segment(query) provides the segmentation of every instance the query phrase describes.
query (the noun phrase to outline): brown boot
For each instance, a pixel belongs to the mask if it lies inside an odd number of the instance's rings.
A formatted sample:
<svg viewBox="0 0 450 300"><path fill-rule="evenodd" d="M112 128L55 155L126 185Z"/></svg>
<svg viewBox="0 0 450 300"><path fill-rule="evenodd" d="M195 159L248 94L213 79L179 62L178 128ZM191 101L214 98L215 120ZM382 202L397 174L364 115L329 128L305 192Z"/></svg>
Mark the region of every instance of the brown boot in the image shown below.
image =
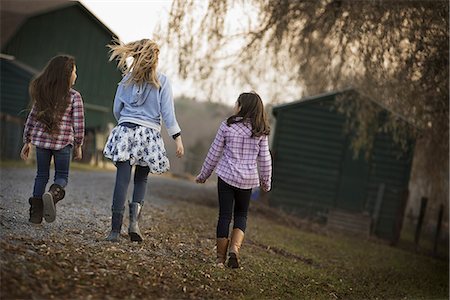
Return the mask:
<svg viewBox="0 0 450 300"><path fill-rule="evenodd" d="M244 237L244 232L238 228L234 228L232 232L229 254L228 263L228 267L235 268L239 268L239 251L243 241Z"/></svg>
<svg viewBox="0 0 450 300"><path fill-rule="evenodd" d="M43 203L41 198L34 197L30 197L29 200L30 207L29 214L30 212L29 222L36 224L40 224L42 222L43 216Z"/></svg>
<svg viewBox="0 0 450 300"><path fill-rule="evenodd" d="M227 252L229 243L229 239L227 238L217 238L216 241L217 253L217 257L216 262L218 265L222 265L225 263L226 259Z"/></svg>
<svg viewBox="0 0 450 300"><path fill-rule="evenodd" d="M42 197L43 203L43 211L44 219L48 222L52 222L55 220L56 216L56 210L55 206L57 202L58 202L64 198L65 194L64 188L57 184L52 184L50 187L48 192L44 193Z"/></svg>

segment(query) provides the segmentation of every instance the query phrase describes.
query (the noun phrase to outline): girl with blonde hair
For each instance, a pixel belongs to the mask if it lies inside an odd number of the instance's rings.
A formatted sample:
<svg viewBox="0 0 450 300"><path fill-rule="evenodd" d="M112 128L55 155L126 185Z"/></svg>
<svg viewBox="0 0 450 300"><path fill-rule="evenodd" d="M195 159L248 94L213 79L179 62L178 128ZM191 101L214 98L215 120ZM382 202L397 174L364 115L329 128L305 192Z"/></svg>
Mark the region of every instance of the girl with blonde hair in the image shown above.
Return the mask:
<svg viewBox="0 0 450 300"><path fill-rule="evenodd" d="M161 135L161 121L163 121L168 133L175 140L177 157L183 157L184 149L181 137L181 130L176 119L171 85L168 78L163 74L157 71L159 48L155 42L149 39L142 40L124 44L118 41L108 46L111 50L110 61L117 59L118 67L123 73L123 79L119 82L114 101L113 112L118 124L112 131L109 136L103 152L105 156L113 161L117 169L116 178L112 202L112 212L111 231L107 238L108 241L118 242L122 225L128 186L130 180L132 167L135 166L133 195L129 207L129 224L128 233L131 241L143 242L143 237L138 226L146 191L148 173L160 174L168 171L170 167ZM131 57L131 63L127 63Z"/></svg>

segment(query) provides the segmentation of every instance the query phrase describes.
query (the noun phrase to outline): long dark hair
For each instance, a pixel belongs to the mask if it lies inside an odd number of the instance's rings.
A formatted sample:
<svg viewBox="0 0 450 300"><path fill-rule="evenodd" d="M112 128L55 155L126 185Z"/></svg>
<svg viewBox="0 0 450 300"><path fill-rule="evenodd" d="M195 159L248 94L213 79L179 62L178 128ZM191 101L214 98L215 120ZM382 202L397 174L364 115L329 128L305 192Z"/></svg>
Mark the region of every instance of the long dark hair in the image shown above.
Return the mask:
<svg viewBox="0 0 450 300"><path fill-rule="evenodd" d="M37 120L44 125L46 131L51 134L57 133L62 116L70 103L69 93L71 86L71 77L75 64L75 60L73 57L66 55L60 55L51 59L43 70L30 84L29 90L32 101L35 107Z"/></svg>
<svg viewBox="0 0 450 300"><path fill-rule="evenodd" d="M245 122L250 122L252 127L252 137L258 137L264 135L269 135L270 131L270 128L261 98L258 94L254 92L244 93L240 94L237 100L238 105L240 106L240 110L237 114L233 115L227 119L227 125L229 126L234 123Z"/></svg>

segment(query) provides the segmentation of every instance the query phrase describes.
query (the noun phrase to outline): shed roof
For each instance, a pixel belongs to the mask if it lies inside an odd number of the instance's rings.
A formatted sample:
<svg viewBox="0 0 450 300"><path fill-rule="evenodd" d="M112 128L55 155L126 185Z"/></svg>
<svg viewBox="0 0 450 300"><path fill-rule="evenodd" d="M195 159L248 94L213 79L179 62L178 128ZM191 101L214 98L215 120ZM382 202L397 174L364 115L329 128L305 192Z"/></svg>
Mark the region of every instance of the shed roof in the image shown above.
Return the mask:
<svg viewBox="0 0 450 300"><path fill-rule="evenodd" d="M353 91L353 89L352 88L348 88L340 91L333 91L324 93L317 95L306 97L299 100L274 106L272 111L275 117L277 115L277 111L291 108L308 104L315 102L322 101L324 97L334 96L341 93Z"/></svg>
<svg viewBox="0 0 450 300"><path fill-rule="evenodd" d="M276 118L278 111L295 107L306 105L315 102L323 101L323 97L324 98L340 94L354 92L358 92L353 88L348 88L338 91L333 91L324 93L317 95L306 97L299 100L295 101L274 106L271 111ZM400 114L394 111L377 101L371 98L366 98L371 102L397 117L404 121L410 125L417 127L413 123Z"/></svg>
<svg viewBox="0 0 450 300"><path fill-rule="evenodd" d="M0 12L0 26L1 30L0 39L0 47L3 48L6 43L10 40L19 29L22 24L29 18L33 16L42 14L56 10L72 6L78 6L96 23L109 35L118 36L113 32L104 24L91 12L83 5L79 1L59 0L22 1L12 0L2 0Z"/></svg>

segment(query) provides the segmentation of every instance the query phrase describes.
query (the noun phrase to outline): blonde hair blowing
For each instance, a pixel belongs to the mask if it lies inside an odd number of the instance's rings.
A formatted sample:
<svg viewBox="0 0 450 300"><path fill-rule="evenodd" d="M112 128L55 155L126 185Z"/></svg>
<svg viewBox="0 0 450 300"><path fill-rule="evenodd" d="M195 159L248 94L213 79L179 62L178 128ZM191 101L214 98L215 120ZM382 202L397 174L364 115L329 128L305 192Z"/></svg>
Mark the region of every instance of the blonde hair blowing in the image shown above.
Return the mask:
<svg viewBox="0 0 450 300"><path fill-rule="evenodd" d="M110 57L109 61L116 59L118 62L118 68L125 74L131 73L128 83L134 82L140 85L145 82L147 82L160 89L160 83L157 76L156 70L158 62L159 46L153 41L149 39L144 39L137 41L124 44L117 39L115 39L113 44L109 45L110 51ZM131 65L127 65L127 59L131 57L133 58Z"/></svg>

